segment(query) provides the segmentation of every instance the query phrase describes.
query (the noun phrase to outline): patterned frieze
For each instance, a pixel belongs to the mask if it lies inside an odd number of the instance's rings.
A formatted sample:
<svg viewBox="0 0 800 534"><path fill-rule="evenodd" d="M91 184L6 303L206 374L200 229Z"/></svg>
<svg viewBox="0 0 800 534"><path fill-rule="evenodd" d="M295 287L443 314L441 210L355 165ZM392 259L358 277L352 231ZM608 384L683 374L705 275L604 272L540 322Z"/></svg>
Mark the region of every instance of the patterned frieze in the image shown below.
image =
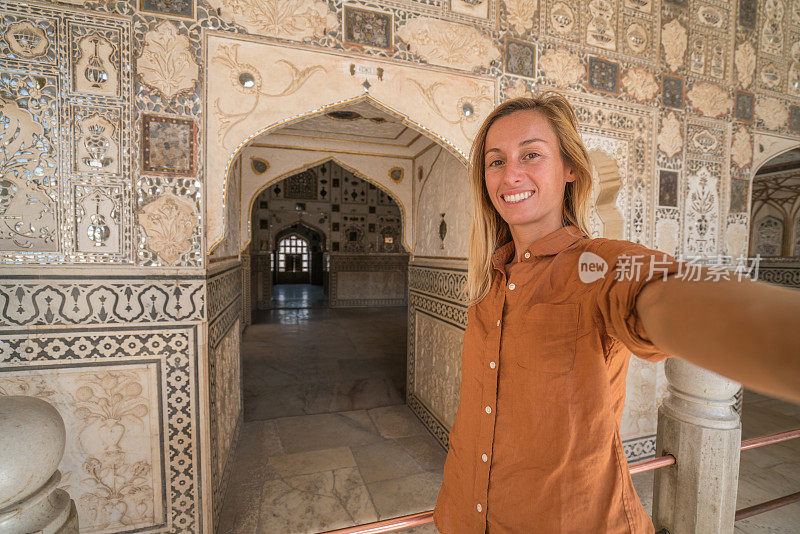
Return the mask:
<svg viewBox="0 0 800 534"><path fill-rule="evenodd" d="M88 273L84 275L38 276L4 275L0 285L0 326L11 327L28 327L44 325L75 325L174 322L195 322L205 320L205 284L202 276L151 275L145 278L138 276L108 276Z"/></svg>
<svg viewBox="0 0 800 534"><path fill-rule="evenodd" d="M466 269L452 269L437 267L425 267L411 264L409 268L409 291L418 293L461 304L465 304L467 299L466 290Z"/></svg>
<svg viewBox="0 0 800 534"><path fill-rule="evenodd" d="M208 297L208 319L213 322L241 293L242 283L242 272L240 263L230 267L209 276L208 281L207 293Z"/></svg>
<svg viewBox="0 0 800 534"><path fill-rule="evenodd" d="M64 419L67 439L66 450L61 465L62 479L76 503L82 530L101 533L152 531L197 532L203 531L199 453L197 350L197 327L141 327L105 326L100 330L81 331L45 328L30 336L0 334L0 395L34 395L53 404Z"/></svg>

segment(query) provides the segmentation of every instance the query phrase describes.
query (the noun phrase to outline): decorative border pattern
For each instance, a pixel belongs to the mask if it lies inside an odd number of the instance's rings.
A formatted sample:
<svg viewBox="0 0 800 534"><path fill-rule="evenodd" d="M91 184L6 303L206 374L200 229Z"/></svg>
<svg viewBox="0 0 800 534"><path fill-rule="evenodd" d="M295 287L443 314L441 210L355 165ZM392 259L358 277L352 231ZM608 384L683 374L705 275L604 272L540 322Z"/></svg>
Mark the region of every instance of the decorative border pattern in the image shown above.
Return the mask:
<svg viewBox="0 0 800 534"><path fill-rule="evenodd" d="M647 459L655 457L656 447L656 435L653 435L625 440L622 444L625 456L628 463Z"/></svg>
<svg viewBox="0 0 800 534"><path fill-rule="evenodd" d="M420 293L461 304L466 304L467 298L466 289L467 273L464 269L435 268L409 265L409 291Z"/></svg>
<svg viewBox="0 0 800 534"><path fill-rule="evenodd" d="M200 455L198 409L198 380L196 364L198 360L198 327L175 326L169 327L105 328L101 331L83 332L61 329L38 329L35 336L0 335L0 373L77 367L91 369L111 364L154 362L158 364L164 411L159 414L163 421L165 438L161 445L160 457L167 470L160 484L165 497L166 524L161 526L172 532L202 532Z"/></svg>
<svg viewBox="0 0 800 534"><path fill-rule="evenodd" d="M0 285L0 326L81 325L104 323L150 323L162 321L200 321L204 319L204 284L202 277L152 276L144 280L140 277L106 277L98 280L98 276L24 277L6 276Z"/></svg>
<svg viewBox="0 0 800 534"><path fill-rule="evenodd" d="M242 288L242 272L241 265L238 264L220 272L215 273L208 278L207 286L208 304L208 317L210 321L214 321L227 307L233 299L235 299L241 294Z"/></svg>
<svg viewBox="0 0 800 534"><path fill-rule="evenodd" d="M779 267L773 266L765 267L763 266L759 268L759 279L769 283L790 287L800 288L800 267Z"/></svg>

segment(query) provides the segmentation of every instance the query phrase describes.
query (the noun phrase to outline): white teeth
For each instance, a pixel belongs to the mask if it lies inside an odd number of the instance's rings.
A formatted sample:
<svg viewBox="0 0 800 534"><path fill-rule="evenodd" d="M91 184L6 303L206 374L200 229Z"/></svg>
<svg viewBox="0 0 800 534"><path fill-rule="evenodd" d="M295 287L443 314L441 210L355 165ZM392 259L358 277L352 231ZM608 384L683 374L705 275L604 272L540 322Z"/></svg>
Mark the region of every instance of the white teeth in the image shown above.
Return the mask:
<svg viewBox="0 0 800 534"><path fill-rule="evenodd" d="M528 198L532 196L533 192L529 191L527 192L519 193L512 195L504 195L503 198L505 202L510 203L517 203Z"/></svg>

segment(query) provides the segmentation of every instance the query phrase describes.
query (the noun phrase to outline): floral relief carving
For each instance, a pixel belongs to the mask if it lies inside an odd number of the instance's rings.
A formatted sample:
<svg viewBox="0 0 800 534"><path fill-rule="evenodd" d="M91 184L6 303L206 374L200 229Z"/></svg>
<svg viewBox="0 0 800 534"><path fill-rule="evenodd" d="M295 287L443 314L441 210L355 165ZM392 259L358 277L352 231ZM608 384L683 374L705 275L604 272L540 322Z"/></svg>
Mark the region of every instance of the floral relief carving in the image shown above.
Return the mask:
<svg viewBox="0 0 800 534"><path fill-rule="evenodd" d="M46 55L46 54L51 43L44 31L27 20L9 25L4 37L10 48L14 53L27 58L34 58Z"/></svg>
<svg viewBox="0 0 800 534"><path fill-rule="evenodd" d="M57 192L52 190L56 182L52 175L56 153L42 124L36 121L30 110L38 107L37 96L41 96L38 85L22 82L21 87L33 87L26 109L14 100L8 100L0 96L0 250L54 250L58 248L57 235L56 204Z"/></svg>
<svg viewBox="0 0 800 534"><path fill-rule="evenodd" d="M458 406L458 391L461 380L460 347L463 341L463 331L449 324L425 314L416 312L416 336L414 377L415 393L448 427L452 427Z"/></svg>
<svg viewBox="0 0 800 534"><path fill-rule="evenodd" d="M701 82L692 86L687 95L693 107L700 111L703 115L711 117L718 117L726 114L730 111L732 104L732 100L726 91L717 85L709 82Z"/></svg>
<svg viewBox="0 0 800 534"><path fill-rule="evenodd" d="M220 10L221 16L225 19L242 26L250 33L287 39L297 41L301 41L305 39L324 36L327 30L339 27L340 23L335 13L331 11L326 2L318 0L209 0L209 4L216 10Z"/></svg>
<svg viewBox="0 0 800 534"><path fill-rule="evenodd" d="M441 20L420 17L412 20L407 23L398 30L396 36L411 46L412 51L431 64L468 70L472 70L478 67L488 68L492 62L499 60L501 56L500 51L493 44L491 38L483 34L473 27Z"/></svg>
<svg viewBox="0 0 800 534"><path fill-rule="evenodd" d="M141 54L137 60L137 72L142 83L158 91L167 99L171 99L180 94L193 90L199 78L199 66L194 59L194 55L191 42L187 36L181 35L176 26L165 20L154 29L146 33L144 37L145 43Z"/></svg>
<svg viewBox="0 0 800 534"><path fill-rule="evenodd" d="M533 94L524 81L518 80L510 82L505 91L506 100L508 100L521 97L525 97L529 98L533 96Z"/></svg>
<svg viewBox="0 0 800 534"><path fill-rule="evenodd" d="M687 30L679 23L677 19L674 19L662 27L662 45L664 53L664 58L668 66L671 71L676 71L683 65L684 57L687 45Z"/></svg>
<svg viewBox="0 0 800 534"><path fill-rule="evenodd" d="M652 73L644 69L636 68L631 68L624 76L622 80L623 87L626 92L635 99L641 102L646 102L652 100L658 92L659 87Z"/></svg>
<svg viewBox="0 0 800 534"><path fill-rule="evenodd" d="M769 129L776 130L785 126L788 120L788 112L785 105L775 98L763 98L758 100L756 107L756 115L758 119L762 121L765 127Z"/></svg>
<svg viewBox="0 0 800 534"><path fill-rule="evenodd" d="M743 88L748 88L752 82L753 76L755 71L756 59L755 49L749 41L745 41L736 48L734 60L738 80Z"/></svg>
<svg viewBox="0 0 800 534"><path fill-rule="evenodd" d="M463 134L469 138L472 134L478 117L485 116L494 104L493 96L486 86L480 86L471 82L466 85L464 93L467 93L455 102L455 106L439 93L446 87L442 82L434 82L427 85L410 77L409 82L416 87L425 104L447 123L459 126Z"/></svg>
<svg viewBox="0 0 800 534"><path fill-rule="evenodd" d="M533 28L538 0L506 0L505 2L508 24L517 34L523 34Z"/></svg>
<svg viewBox="0 0 800 534"><path fill-rule="evenodd" d="M738 167L743 168L747 167L751 163L753 154L752 147L752 140L750 135L745 129L740 127L736 131L733 135L732 148L732 157L733 161Z"/></svg>
<svg viewBox="0 0 800 534"><path fill-rule="evenodd" d="M572 85L578 82L584 74L584 68L579 58L564 49L554 49L545 53L540 60L540 65L546 77L562 87Z"/></svg>
<svg viewBox="0 0 800 534"><path fill-rule="evenodd" d="M673 157L681 151L683 142L681 131L681 125L675 114L671 112L666 116L662 117L661 126L658 136L658 148L669 157Z"/></svg>
<svg viewBox="0 0 800 534"><path fill-rule="evenodd" d="M306 67L299 67L287 60L281 59L275 63L288 69L290 77L288 82L283 89L277 92L268 92L263 89L263 79L258 68L253 65L241 62L238 57L239 45L235 44L230 46L220 46L219 55L213 58L212 62L221 64L229 69L229 78L233 89L242 94L255 96L253 103L246 111L229 113L223 110L220 99L216 99L213 104L213 111L220 124L218 135L219 142L225 147L225 140L229 131L247 118L257 109L262 97L272 98L291 95L300 89L314 74L327 72L324 66L314 65Z"/></svg>
<svg viewBox="0 0 800 534"><path fill-rule="evenodd" d="M157 254L167 263L172 264L192 248L192 236L198 223L195 206L188 200L169 193L163 195L141 208L138 215L139 225L143 228L147 238L146 245L148 249Z"/></svg>
<svg viewBox="0 0 800 534"><path fill-rule="evenodd" d="M153 466L158 463L158 452L152 448L158 434L157 400L153 398L152 369L147 363L122 368L115 366L111 368L95 367L88 370L84 367L39 371L11 371L0 377L0 395L29 395L46 400L58 409L64 420L67 434L66 450L60 466L63 474L62 481L75 501L82 530L93 532L116 532L153 526L162 503ZM48 350L63 351L81 348L82 344L74 345L68 339L51 342ZM112 335L97 342L112 345L118 343ZM136 338L128 338L129 343L142 345Z"/></svg>
<svg viewBox="0 0 800 534"><path fill-rule="evenodd" d="M79 435L82 442L99 440L94 447L86 447L90 450L99 447L96 456L90 456L81 467L87 476L84 480L94 488L81 496L81 502L94 521L100 523L104 528L123 527L144 514L152 517L152 481L150 477L151 466L145 459L131 463L121 443L131 424L143 429L149 410L146 399L142 397L143 388L136 373L121 371L88 373L74 393L75 414L82 423Z"/></svg>

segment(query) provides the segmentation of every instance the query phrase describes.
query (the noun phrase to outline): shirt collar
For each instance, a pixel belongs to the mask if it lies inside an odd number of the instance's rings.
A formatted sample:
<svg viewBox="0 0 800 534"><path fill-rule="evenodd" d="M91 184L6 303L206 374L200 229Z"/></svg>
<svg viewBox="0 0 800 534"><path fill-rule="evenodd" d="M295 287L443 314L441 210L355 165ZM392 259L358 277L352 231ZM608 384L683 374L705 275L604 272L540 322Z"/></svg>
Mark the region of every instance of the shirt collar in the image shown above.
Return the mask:
<svg viewBox="0 0 800 534"><path fill-rule="evenodd" d="M585 233L577 227L573 225L569 225L560 228L540 238L529 245L526 251L530 253L530 258L523 258L523 261L530 261L535 257L542 257L555 255L564 250L580 239L586 237ZM513 240L496 249L492 257L492 264L495 268L500 269L512 259L515 250Z"/></svg>

